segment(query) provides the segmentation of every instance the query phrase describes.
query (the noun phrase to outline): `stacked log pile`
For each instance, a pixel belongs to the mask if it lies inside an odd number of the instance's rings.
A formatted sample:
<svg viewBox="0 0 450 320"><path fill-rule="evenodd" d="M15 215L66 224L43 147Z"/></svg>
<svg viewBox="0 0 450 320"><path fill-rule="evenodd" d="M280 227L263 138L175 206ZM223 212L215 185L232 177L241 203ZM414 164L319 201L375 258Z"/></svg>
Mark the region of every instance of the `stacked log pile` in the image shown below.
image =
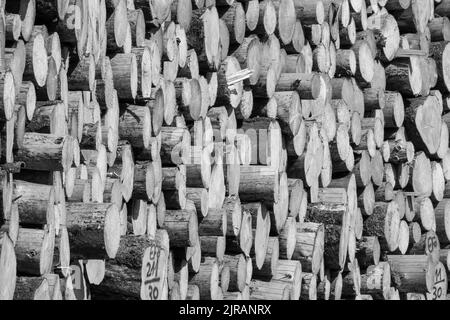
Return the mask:
<svg viewBox="0 0 450 320"><path fill-rule="evenodd" d="M0 0L0 112L1 132L0 299L73 300L97 299L190 300L376 300L446 300L450 262L450 160L450 0Z"/></svg>

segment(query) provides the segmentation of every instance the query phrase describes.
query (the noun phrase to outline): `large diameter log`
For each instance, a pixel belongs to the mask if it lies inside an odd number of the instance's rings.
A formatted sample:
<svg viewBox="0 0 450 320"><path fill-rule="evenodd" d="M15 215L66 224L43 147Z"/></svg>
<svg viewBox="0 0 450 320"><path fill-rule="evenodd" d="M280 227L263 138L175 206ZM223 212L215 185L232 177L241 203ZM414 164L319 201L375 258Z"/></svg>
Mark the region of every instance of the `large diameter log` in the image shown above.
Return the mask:
<svg viewBox="0 0 450 320"><path fill-rule="evenodd" d="M120 241L120 212L118 207L114 204L90 203L66 203L67 214L62 224L66 226L69 233L71 250L72 257L78 257L84 259L92 258L96 259L108 257L114 258L117 252Z"/></svg>
<svg viewBox="0 0 450 320"><path fill-rule="evenodd" d="M437 107L436 100L431 97L425 97L421 98L409 99L405 113L405 125L409 137L414 144L417 151L421 150L431 154L435 154L439 147L440 137L440 113Z"/></svg>
<svg viewBox="0 0 450 320"><path fill-rule="evenodd" d="M387 260L391 268L391 277L393 282L400 292L416 292L423 293L430 292L434 284L434 272L435 268L432 262L426 255L388 255Z"/></svg>
<svg viewBox="0 0 450 320"><path fill-rule="evenodd" d="M105 275L101 283L91 287L92 293L96 299L123 299L127 300L140 298L141 279L141 272L143 259L145 250L151 246L152 241L145 236L126 235L121 238L118 250L114 259L107 260L105 267Z"/></svg>
<svg viewBox="0 0 450 320"><path fill-rule="evenodd" d="M433 286L431 292L426 293L427 300L447 300L447 293L448 285L447 274L446 272L447 268L442 262L438 262L435 267L434 270Z"/></svg>
<svg viewBox="0 0 450 320"><path fill-rule="evenodd" d="M30 133L25 133L23 138L22 147L17 152L15 156L15 161L23 161L28 169L43 171L53 171L57 170L64 171L71 167L74 159L74 146L78 146L78 144L71 136L62 137L48 134Z"/></svg>
<svg viewBox="0 0 450 320"><path fill-rule="evenodd" d="M393 201L388 203L382 202L375 202L374 212L364 222L363 234L367 236L378 236L380 241L381 248L384 250L393 251L397 249L398 245L398 240L400 220L398 206L396 202Z"/></svg>

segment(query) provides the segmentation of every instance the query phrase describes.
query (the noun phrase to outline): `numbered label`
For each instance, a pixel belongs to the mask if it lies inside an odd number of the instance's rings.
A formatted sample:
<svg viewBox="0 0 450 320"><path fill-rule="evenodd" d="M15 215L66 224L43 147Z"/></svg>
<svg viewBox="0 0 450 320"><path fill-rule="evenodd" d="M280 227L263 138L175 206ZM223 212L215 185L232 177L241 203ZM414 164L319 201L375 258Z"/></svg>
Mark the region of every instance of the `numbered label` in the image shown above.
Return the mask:
<svg viewBox="0 0 450 320"><path fill-rule="evenodd" d="M446 300L448 283L446 271L444 265L440 262L436 265L434 275L434 284L431 293L427 294L428 299L431 300Z"/></svg>
<svg viewBox="0 0 450 320"><path fill-rule="evenodd" d="M144 300L157 300L161 299L162 295L164 280L166 276L167 270L167 259L168 255L166 251L161 248L156 242L152 242L150 246L146 250L143 257L142 271L141 294L141 298Z"/></svg>
<svg viewBox="0 0 450 320"><path fill-rule="evenodd" d="M437 236L433 231L429 231L426 236L425 243L425 253L430 257L434 264L439 262L440 248L440 244Z"/></svg>

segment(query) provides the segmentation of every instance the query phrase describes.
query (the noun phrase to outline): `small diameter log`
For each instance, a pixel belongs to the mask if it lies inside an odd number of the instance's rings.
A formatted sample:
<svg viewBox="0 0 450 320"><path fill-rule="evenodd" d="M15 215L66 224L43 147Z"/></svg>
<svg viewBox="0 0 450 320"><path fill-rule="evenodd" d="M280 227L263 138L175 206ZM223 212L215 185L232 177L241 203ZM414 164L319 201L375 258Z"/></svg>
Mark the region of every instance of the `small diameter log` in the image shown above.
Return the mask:
<svg viewBox="0 0 450 320"><path fill-rule="evenodd" d="M226 244L226 242L225 237L205 236L199 236L200 240L201 254L202 256L215 257L221 262L223 261L225 252Z"/></svg>
<svg viewBox="0 0 450 320"><path fill-rule="evenodd" d="M12 190L7 190L9 185L3 186L3 193L6 194L12 191L12 196L18 206L19 212L20 222L25 224L38 225L53 224L54 220L51 209L55 201L55 197L54 190L52 190L52 186L43 184L37 184L19 180L14 180L11 186Z"/></svg>
<svg viewBox="0 0 450 320"><path fill-rule="evenodd" d="M343 278L342 295L347 298L353 298L356 294L356 296L360 295L361 280L361 276L359 266L356 262L348 262L347 267L348 268L350 272L346 275Z"/></svg>
<svg viewBox="0 0 450 320"><path fill-rule="evenodd" d="M150 138L152 134L152 128L151 109L147 106L126 105L128 106L124 109L122 109L119 120L118 133L121 139L128 140L131 146L138 149L149 148L150 144Z"/></svg>
<svg viewBox="0 0 450 320"><path fill-rule="evenodd" d="M209 206L208 201L209 199L208 190L204 188L186 188L186 198L194 202L195 208L196 206L197 214L198 214L204 217L208 215L208 210Z"/></svg>
<svg viewBox="0 0 450 320"><path fill-rule="evenodd" d="M330 278L331 282L330 295L330 300L339 300L341 299L342 291L342 285L343 287L342 280L342 271L339 271Z"/></svg>
<svg viewBox="0 0 450 320"><path fill-rule="evenodd" d="M324 259L327 268L334 270L339 270L343 268L345 264L345 258L347 254L348 249L349 237L349 229L348 222L346 222L341 225L325 225L325 231L323 259ZM349 218L344 218L344 221L349 221Z"/></svg>
<svg viewBox="0 0 450 320"><path fill-rule="evenodd" d="M301 295L300 300L317 300L317 275L316 275L312 273L302 273L302 284Z"/></svg>
<svg viewBox="0 0 450 320"><path fill-rule="evenodd" d="M55 229L51 226L47 226L43 229L34 229L20 228L18 234L17 240L15 244L15 248L17 264L17 269L19 273L38 276L43 275L50 272L52 266L55 240Z"/></svg>
<svg viewBox="0 0 450 320"><path fill-rule="evenodd" d="M68 79L68 89L71 91L93 91L95 87L95 62L93 54L86 57L82 57L74 67L69 68Z"/></svg>
<svg viewBox="0 0 450 320"><path fill-rule="evenodd" d="M414 150L415 152L414 146L412 143L399 140L386 140L384 143L382 148L383 152L383 157L386 162L389 162L394 164L405 163L405 162L409 163L413 160L414 156Z"/></svg>
<svg viewBox="0 0 450 320"><path fill-rule="evenodd" d="M255 85L259 79L260 71L261 65L260 67L261 44L259 38L255 35L251 35L245 38L244 38L240 46L233 52L230 54L238 60L242 69L248 69L253 70L253 72L249 79L250 85Z"/></svg>
<svg viewBox="0 0 450 320"><path fill-rule="evenodd" d="M355 256L358 261L359 266L364 269L371 265L378 265L380 258L380 245L377 237L373 236L368 236L366 237L362 237L362 239L356 243L356 254Z"/></svg>
<svg viewBox="0 0 450 320"><path fill-rule="evenodd" d="M114 83L114 87L117 92L119 99L129 100L133 101L137 94L138 82L138 70L136 58L135 54L131 53L120 53L111 58L111 66L113 75Z"/></svg>
<svg viewBox="0 0 450 320"><path fill-rule="evenodd" d="M405 60L401 59L399 61L395 61L388 65L385 70L386 74L386 83L388 91L397 91L406 96L411 97L416 95L420 92L421 88L421 82L422 82L420 73L413 69L409 60L409 59ZM414 67L418 67L415 64Z"/></svg>
<svg viewBox="0 0 450 320"><path fill-rule="evenodd" d="M450 245L450 237L449 239L450 231L450 199L443 199L435 208L436 233L438 237L439 241L442 246Z"/></svg>
<svg viewBox="0 0 450 320"><path fill-rule="evenodd" d="M242 219L238 235L234 236L226 236L227 243L226 248L227 246L227 252L234 253L243 253L247 256L250 256L250 252L252 248L253 242L252 221L252 217L250 213L243 211L242 214Z"/></svg>
<svg viewBox="0 0 450 320"><path fill-rule="evenodd" d="M302 270L301 265L299 261L279 260L278 262L277 271L275 275L273 276L272 280L287 283L290 285L291 295L291 300L299 300L301 292L302 285L301 287L302 277Z"/></svg>
<svg viewBox="0 0 450 320"><path fill-rule="evenodd" d="M292 217L288 217L284 226L279 236L280 250L280 258L290 260L292 256L295 249L296 239L296 220Z"/></svg>
<svg viewBox="0 0 450 320"><path fill-rule="evenodd" d="M199 287L200 295L200 300L215 300L220 297L221 289L219 285L219 265L217 259L208 257L206 257L204 261L201 263L200 268L198 273L190 273L189 278L189 283L193 285L197 285Z"/></svg>
<svg viewBox="0 0 450 320"><path fill-rule="evenodd" d="M24 71L23 79L26 81L31 81L35 80L38 86L43 87L45 83L47 76L48 69L47 58L47 52L45 46L45 38L47 35L47 30L45 30L40 26L34 26L30 40L26 43L26 67Z"/></svg>
<svg viewBox="0 0 450 320"><path fill-rule="evenodd" d="M162 189L165 193L166 203L169 203L169 199L174 202L171 203L176 205L171 207L175 207L184 208L186 204L186 167L183 165L176 167L172 167L162 168Z"/></svg>
<svg viewBox="0 0 450 320"><path fill-rule="evenodd" d="M384 126L387 128L398 128L402 126L404 119L404 106L403 99L400 93L396 92L386 91L385 94L385 106L383 110L384 118Z"/></svg>
<svg viewBox="0 0 450 320"><path fill-rule="evenodd" d="M324 225L317 223L305 223L301 224L297 224L296 244L292 259L300 261L302 265L302 270L306 272L311 272L315 274L319 272L323 257L324 245Z"/></svg>
<svg viewBox="0 0 450 320"><path fill-rule="evenodd" d="M261 203L250 203L242 205L243 212L248 212L252 217L252 224L254 243L253 241L252 252L255 257L255 264L257 268L261 269L265 259L267 250L270 232L270 227L271 223L269 215L269 211L267 210L265 205Z"/></svg>
<svg viewBox="0 0 450 320"><path fill-rule="evenodd" d="M164 223L164 227L167 231L169 235L170 241L170 246L175 248L180 247L180 248L194 246L199 240L197 213L194 206L190 206L183 210L166 210L165 220Z"/></svg>
<svg viewBox="0 0 450 320"><path fill-rule="evenodd" d="M14 300L53 300L50 294L50 288L48 280L44 277L18 277L16 280L16 285L14 295ZM59 278L58 283L59 285Z"/></svg>
<svg viewBox="0 0 450 320"><path fill-rule="evenodd" d="M387 262L381 262L377 264L369 266L365 272L366 273L361 274L361 286L360 290L361 294L369 294L375 297L387 299L389 291L391 284L391 279L390 264Z"/></svg>
<svg viewBox="0 0 450 320"><path fill-rule="evenodd" d="M276 92L285 91L295 91L299 94L301 99L318 99L326 90L324 83L319 74L315 73L308 74L304 73L282 73L276 84L275 90Z"/></svg>
<svg viewBox="0 0 450 320"><path fill-rule="evenodd" d="M245 35L246 23L245 12L242 4L238 2L234 2L228 7L219 7L218 12L220 19L224 21L230 34L230 44L236 44L234 43L240 44L243 42Z"/></svg>
<svg viewBox="0 0 450 320"><path fill-rule="evenodd" d="M284 282L272 281L267 282L258 280L252 280L250 284L250 300L290 300L290 285Z"/></svg>
<svg viewBox="0 0 450 320"><path fill-rule="evenodd" d="M247 262L245 256L242 254L234 255L230 255L226 254L228 255L224 255L224 263L229 266L230 272L230 280L228 290L231 291L243 291L247 283L251 279L247 279Z"/></svg>
<svg viewBox="0 0 450 320"><path fill-rule="evenodd" d="M239 196L241 200L246 202L257 201L263 199L266 201L273 201L277 202L279 198L279 194L278 190L279 186L279 174L275 169L265 166L241 166L241 177L239 185Z"/></svg>
<svg viewBox="0 0 450 320"><path fill-rule="evenodd" d="M430 55L435 61L437 66L438 78L437 84L436 88L446 93L450 92L450 79L448 73L448 64L450 51L450 47L446 41L440 42L435 42L431 44L430 49Z"/></svg>
<svg viewBox="0 0 450 320"><path fill-rule="evenodd" d="M256 265L256 259L253 263L253 278L257 279L266 280L271 279L277 271L278 262L279 254L279 242L277 237L269 237L267 248L264 261L260 269Z"/></svg>
<svg viewBox="0 0 450 320"><path fill-rule="evenodd" d="M431 261L435 264L439 262L440 256L440 244L436 234L434 231L428 231L421 236L420 240L415 243L411 245L408 251L408 254L421 255L427 255Z"/></svg>
<svg viewBox="0 0 450 320"><path fill-rule="evenodd" d="M160 155L163 165L176 165L184 163L189 163L189 157L190 145L191 137L188 130L184 128L168 127L161 127L161 144Z"/></svg>
<svg viewBox="0 0 450 320"><path fill-rule="evenodd" d="M412 191L413 190L417 196L423 197L427 197L431 195L433 186L432 177L432 172L431 163L429 159L424 152L416 152L413 162L409 165L410 169L410 173L409 178L408 187L412 187Z"/></svg>
<svg viewBox="0 0 450 320"><path fill-rule="evenodd" d="M218 80L218 89L216 100L216 105L229 105L234 108L238 107L242 98L243 90L243 81L234 80L230 82L234 75L239 72L241 68L237 59L233 57L228 57L221 64L217 74Z"/></svg>
<svg viewBox="0 0 450 320"><path fill-rule="evenodd" d="M221 236L225 236L227 227L227 214L226 210L222 208L217 209L209 208L207 216L199 218L199 222L198 229L199 236L215 236L219 237ZM192 206L194 204L191 202L188 206Z"/></svg>

